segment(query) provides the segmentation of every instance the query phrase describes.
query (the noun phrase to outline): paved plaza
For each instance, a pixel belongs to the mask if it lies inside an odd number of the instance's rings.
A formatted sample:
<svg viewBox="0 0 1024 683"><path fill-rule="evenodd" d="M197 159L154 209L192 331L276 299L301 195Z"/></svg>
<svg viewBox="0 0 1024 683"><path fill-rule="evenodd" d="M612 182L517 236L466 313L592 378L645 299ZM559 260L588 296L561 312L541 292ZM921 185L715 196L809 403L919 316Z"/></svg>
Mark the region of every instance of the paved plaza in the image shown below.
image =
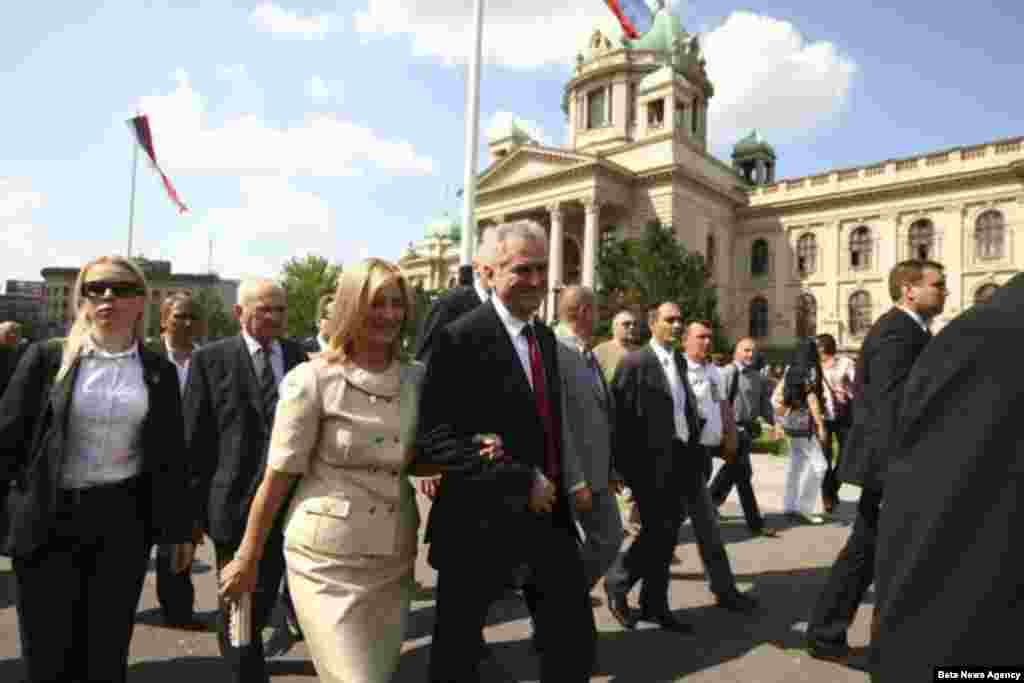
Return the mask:
<svg viewBox="0 0 1024 683"><path fill-rule="evenodd" d="M686 638L642 625L635 632L622 631L602 603L595 611L599 630L598 666L592 682L657 683L677 681L739 683L864 683L870 605L862 606L849 638L855 653L845 665L811 659L801 648L802 636L793 625L805 621L835 555L846 540L858 490L845 485L841 493L843 501L834 522L825 525L792 527L780 516L786 459L767 455L755 455L756 490L771 523L781 530L780 538L749 538L734 493L723 507L723 532L740 589L753 591L762 604L754 616L737 615L715 607L688 525L683 527L676 553L681 562L672 567L671 606L698 628L696 637ZM173 631L162 626L155 594L155 574L152 570L147 577L132 645L129 680L141 683L201 683L225 680L214 634ZM538 680L538 668L529 641L529 620L522 604L513 594L493 607L486 635L497 658L487 672L487 683ZM415 602L396 683L425 683L434 608L431 589L436 578L421 553L416 576L425 587ZM14 683L22 677L10 562L0 558L0 681ZM274 683L315 681L315 672L301 643L271 660L270 669ZM202 618L213 622L216 588L211 545L202 546L195 569L197 605ZM269 628L265 634L272 649L286 643L282 628ZM428 503L421 499L425 519ZM604 600L600 587L594 594Z"/></svg>

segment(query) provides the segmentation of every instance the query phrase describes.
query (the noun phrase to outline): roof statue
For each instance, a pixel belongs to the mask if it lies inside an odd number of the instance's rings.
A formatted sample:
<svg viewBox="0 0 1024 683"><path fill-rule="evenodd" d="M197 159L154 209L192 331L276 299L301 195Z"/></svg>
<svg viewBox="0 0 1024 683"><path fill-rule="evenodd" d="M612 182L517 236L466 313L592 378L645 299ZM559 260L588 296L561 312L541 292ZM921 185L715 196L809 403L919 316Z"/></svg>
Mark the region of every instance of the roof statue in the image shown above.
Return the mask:
<svg viewBox="0 0 1024 683"><path fill-rule="evenodd" d="M733 157L759 154L765 154L774 158L776 155L773 147L763 138L759 132L755 129L746 136L736 143L733 152Z"/></svg>

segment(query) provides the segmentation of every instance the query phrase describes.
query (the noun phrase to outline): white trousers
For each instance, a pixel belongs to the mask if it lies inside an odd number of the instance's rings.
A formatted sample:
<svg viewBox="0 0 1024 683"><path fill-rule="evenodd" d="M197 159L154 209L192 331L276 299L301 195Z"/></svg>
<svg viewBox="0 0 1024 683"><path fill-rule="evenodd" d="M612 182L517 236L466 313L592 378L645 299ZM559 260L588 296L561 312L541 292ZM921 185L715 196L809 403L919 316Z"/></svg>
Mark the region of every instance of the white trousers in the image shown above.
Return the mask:
<svg viewBox="0 0 1024 683"><path fill-rule="evenodd" d="M815 437L789 437L790 451L783 508L786 513L797 512L809 515L814 514L822 482L828 466L819 442Z"/></svg>

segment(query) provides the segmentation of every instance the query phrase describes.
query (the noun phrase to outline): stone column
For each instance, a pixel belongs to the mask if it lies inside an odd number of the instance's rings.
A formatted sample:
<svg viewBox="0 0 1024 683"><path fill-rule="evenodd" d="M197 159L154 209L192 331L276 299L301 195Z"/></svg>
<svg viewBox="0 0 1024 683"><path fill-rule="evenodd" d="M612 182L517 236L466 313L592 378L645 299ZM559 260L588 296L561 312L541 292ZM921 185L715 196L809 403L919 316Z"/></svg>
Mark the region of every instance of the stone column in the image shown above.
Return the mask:
<svg viewBox="0 0 1024 683"><path fill-rule="evenodd" d="M564 277L563 271L564 265L564 258L563 254L564 240L562 206L558 201L547 206L550 218L549 243L548 299L547 312L547 319L550 323L555 317L557 313L556 290L562 286Z"/></svg>
<svg viewBox="0 0 1024 683"><path fill-rule="evenodd" d="M598 221L600 213L601 203L595 199L591 198L584 201L585 216L581 279L584 286L593 288L595 282L598 239Z"/></svg>
<svg viewBox="0 0 1024 683"><path fill-rule="evenodd" d="M789 253L790 249L791 229L787 229L779 233L774 245L773 252L770 258L770 266L769 273L774 279L775 290L774 297L774 305L770 306L769 329L770 338L777 344L781 338L795 337L795 327L781 327L780 317L789 317L785 314L792 308L792 303L786 300L786 284L790 278L790 262Z"/></svg>

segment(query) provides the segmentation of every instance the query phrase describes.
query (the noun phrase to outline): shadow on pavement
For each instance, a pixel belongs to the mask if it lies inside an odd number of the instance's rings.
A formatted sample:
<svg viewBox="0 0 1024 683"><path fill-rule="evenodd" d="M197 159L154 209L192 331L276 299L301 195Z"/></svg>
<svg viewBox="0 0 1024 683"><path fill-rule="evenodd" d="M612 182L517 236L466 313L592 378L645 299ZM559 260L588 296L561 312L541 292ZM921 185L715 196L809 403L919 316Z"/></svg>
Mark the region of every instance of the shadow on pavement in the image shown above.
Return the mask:
<svg viewBox="0 0 1024 683"><path fill-rule="evenodd" d="M180 657L164 660L153 660L135 663L129 666L128 673L129 680L143 680L147 683L179 683L183 680L206 681L215 681L224 680L227 672L223 660L218 657ZM300 676L317 677L312 662L305 660L272 660L267 661L267 672L272 676Z"/></svg>
<svg viewBox="0 0 1024 683"><path fill-rule="evenodd" d="M165 623L161 609L157 607L138 611L135 618L135 623L159 628L166 628L171 629ZM207 626L206 631L211 632L216 632L217 628L217 620L219 614L217 610L212 610L204 612L196 612L197 619Z"/></svg>

